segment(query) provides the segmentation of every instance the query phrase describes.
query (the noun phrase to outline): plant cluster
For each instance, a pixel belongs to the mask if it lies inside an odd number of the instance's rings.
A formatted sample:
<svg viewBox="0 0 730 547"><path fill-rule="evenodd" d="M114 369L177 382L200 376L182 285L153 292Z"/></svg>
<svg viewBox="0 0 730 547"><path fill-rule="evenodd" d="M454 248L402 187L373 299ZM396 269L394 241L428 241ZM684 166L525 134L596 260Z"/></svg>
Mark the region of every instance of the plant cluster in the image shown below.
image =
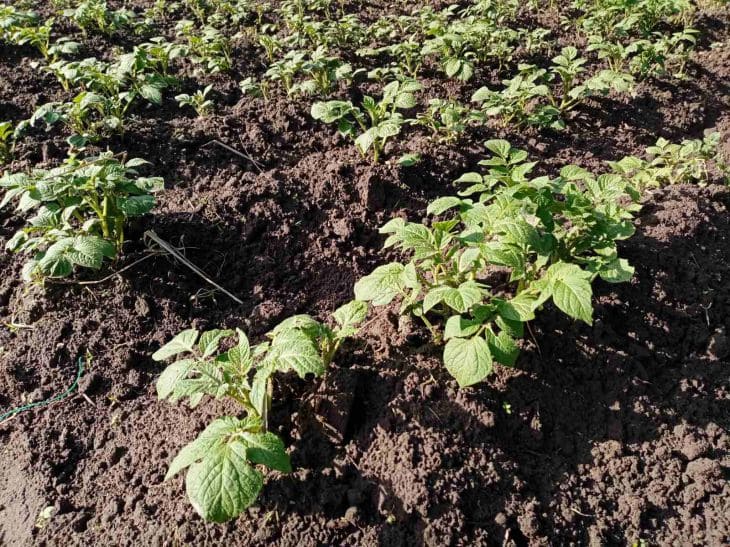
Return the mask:
<svg viewBox="0 0 730 547"><path fill-rule="evenodd" d="M97 32L107 36L111 36L116 33L128 29L134 32L142 32L145 28L144 22L131 10L124 8L114 10L109 8L106 0L85 0L75 3L74 7L63 10L63 15L73 21L84 33Z"/></svg>
<svg viewBox="0 0 730 547"><path fill-rule="evenodd" d="M518 341L526 323L549 299L569 317L592 323L592 282L597 276L608 282L628 281L634 270L618 253L616 242L633 235L632 215L637 209L638 194L621 176L610 174L596 176L574 165L563 167L558 178L529 176L535 164L527 161L526 152L512 148L507 141L495 140L485 143L494 156L480 163L488 168L487 174L467 173L456 182L469 185L459 196L442 197L429 204L428 214L440 217L428 225L395 218L380 229L389 236L384 246L398 248L412 255L408 263L394 262L380 266L355 285L355 297L381 307L399 299L400 311L422 319L438 345L444 342L443 363L462 387L482 381L492 372L494 362L512 367L518 355Z"/></svg>
<svg viewBox="0 0 730 547"><path fill-rule="evenodd" d="M585 58L579 57L577 49L572 46L564 47L561 54L552 59L552 66L548 69L539 68L534 65L520 65L518 74L513 79L502 81L505 87L498 91L483 86L472 95L472 101L479 103L485 115L501 117L505 124L513 123L517 125L533 125L563 129L565 125L564 117L566 113L593 96L605 96L611 92L626 93L632 90L633 79L629 74L603 70L591 76L585 77Z"/></svg>
<svg viewBox="0 0 730 547"><path fill-rule="evenodd" d="M21 214L33 213L26 226L16 232L6 245L8 250L31 255L23 270L23 278L28 281L51 277L55 278L70 276L75 266L99 270L105 258L114 259L121 250L124 239L124 229L127 219L145 214L154 207L155 201L153 194L163 187L163 179L140 177L137 168L148 164L143 160L134 158L123 163L108 152L98 156L82 158L72 155L61 166L51 169L35 169L30 172L6 173L0 178L0 187L5 191L0 210L12 202L16 202L16 211Z"/></svg>
<svg viewBox="0 0 730 547"><path fill-rule="evenodd" d="M684 140L680 143L672 143L663 138L658 139L655 145L647 148L646 153L648 159L642 159L635 156L628 156L616 162L608 162L614 172L627 179L638 191L642 192L649 188L656 188L668 185L693 183L706 185L711 179L709 172L711 165L730 185L730 167L719 153L720 133L714 132L701 139Z"/></svg>
<svg viewBox="0 0 730 547"><path fill-rule="evenodd" d="M292 471L284 440L267 430L267 417L272 401L275 374L294 372L301 378L322 376L332 361L343 340L356 334L367 313L367 304L353 301L336 310L332 316L333 328L306 315L296 315L285 320L267 334L267 340L252 347L242 330L214 330L201 333L194 329L182 331L153 355L156 362L176 358L161 374L157 383L158 398L174 401L187 398L192 407L197 406L206 395L216 399L229 398L240 405L244 417L227 416L215 419L196 439L181 450L171 463L166 480L187 468L186 489L191 502L198 513L207 520L222 522L236 516L256 501L263 484L263 475L255 466L261 466L284 473ZM220 345L232 338L236 339L227 351L220 351Z"/></svg>
<svg viewBox="0 0 730 547"><path fill-rule="evenodd" d="M413 108L416 104L414 93L421 89L419 82L412 81L394 81L384 87L382 98L378 101L369 96L364 96L360 106L355 106L351 101L331 101L314 103L311 110L312 118L328 123L336 123L341 134L353 139L358 150L364 157L369 150L372 150L372 159L376 164L389 139L398 135L407 121L398 110Z"/></svg>

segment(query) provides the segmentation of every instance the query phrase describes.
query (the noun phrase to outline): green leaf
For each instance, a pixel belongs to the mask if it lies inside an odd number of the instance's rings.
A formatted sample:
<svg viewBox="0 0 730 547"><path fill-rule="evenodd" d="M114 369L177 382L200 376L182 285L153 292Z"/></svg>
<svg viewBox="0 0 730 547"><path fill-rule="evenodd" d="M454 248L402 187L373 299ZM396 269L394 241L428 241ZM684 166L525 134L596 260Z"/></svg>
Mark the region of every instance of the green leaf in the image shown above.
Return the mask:
<svg viewBox="0 0 730 547"><path fill-rule="evenodd" d="M442 197L435 200L428 205L427 212L430 215L440 215L447 210L461 205L463 201L461 198L454 196L449 196L445 197Z"/></svg>
<svg viewBox="0 0 730 547"><path fill-rule="evenodd" d="M444 340L447 341L452 338L463 338L470 337L476 334L482 325L481 321L471 319L467 319L460 315L451 316L446 322L444 329Z"/></svg>
<svg viewBox="0 0 730 547"><path fill-rule="evenodd" d="M495 139L493 140L489 140L485 142L486 148L492 152L497 156L505 159L509 157L509 153L511 149L511 145L508 141L500 139Z"/></svg>
<svg viewBox="0 0 730 547"><path fill-rule="evenodd" d="M578 266L574 264L556 263L548 269L547 274L550 285L550 292L557 307L571 317L592 324L592 301L591 274L583 270Z"/></svg>
<svg viewBox="0 0 730 547"><path fill-rule="evenodd" d="M354 335L357 331L357 326L361 324L366 318L368 311L368 307L367 303L358 300L354 300L342 306L333 313L333 317L337 323L340 329L339 336L342 338Z"/></svg>
<svg viewBox="0 0 730 547"><path fill-rule="evenodd" d="M164 345L152 355L152 359L156 361L163 361L175 355L185 352L193 352L194 346L200 332L195 329L189 329L181 332L174 337L171 341Z"/></svg>
<svg viewBox="0 0 730 547"><path fill-rule="evenodd" d="M635 271L634 267L630 265L626 259L620 259L618 258L603 266L599 272L600 277L607 282L614 283L626 282L630 281L633 276Z"/></svg>
<svg viewBox="0 0 730 547"><path fill-rule="evenodd" d="M165 368L159 377L156 383L156 388L158 399L165 399L171 395L179 381L185 378L194 367L197 361L193 359L183 359L172 364Z"/></svg>
<svg viewBox="0 0 730 547"><path fill-rule="evenodd" d="M214 354L218 349L221 340L234 334L232 330L213 329L213 330L203 332L198 343L198 348L204 359Z"/></svg>
<svg viewBox="0 0 730 547"><path fill-rule="evenodd" d="M441 302L443 302L452 309L459 313L463 313L469 310L469 308L482 300L483 293L482 289L472 282L467 282L463 283L457 288L445 286L439 286L432 289L425 295L423 306L423 311L426 312Z"/></svg>
<svg viewBox="0 0 730 547"><path fill-rule="evenodd" d="M453 338L448 341L444 349L444 363L447 369L456 380L461 387L469 386L481 381L491 373L493 364L492 357L487 341L483 337L476 336L471 338Z"/></svg>
<svg viewBox="0 0 730 547"><path fill-rule="evenodd" d="M263 476L246 461L247 448L244 443L237 439L208 451L203 460L190 466L186 482L186 489L191 502L198 513L206 520L216 522L224 522L238 515L255 501L263 485Z"/></svg>
<svg viewBox="0 0 730 547"><path fill-rule="evenodd" d="M489 330L486 331L487 341L492 355L496 361L506 366L514 366L519 354L519 348L514 340L508 333L503 331L496 335Z"/></svg>
<svg viewBox="0 0 730 547"><path fill-rule="evenodd" d="M238 344L228 351L228 358L231 363L243 371L248 370L252 362L251 357L250 345L246 335L241 329L236 329L236 333L238 337Z"/></svg>
<svg viewBox="0 0 730 547"><path fill-rule="evenodd" d="M288 473L292 471L289 455L287 453L283 441L276 435L270 432L257 433L243 432L242 437L247 447L247 459L254 463L264 465L270 468L284 473Z"/></svg>
<svg viewBox="0 0 730 547"><path fill-rule="evenodd" d="M249 396L252 404L261 417L266 414L268 397L268 385L269 379L274 370L274 365L271 363L264 363L256 372L253 379L251 389Z"/></svg>
<svg viewBox="0 0 730 547"><path fill-rule="evenodd" d="M372 273L358 281L355 285L354 289L356 300L369 301L376 306L381 306L389 304L405 287L403 276L405 268L401 263L390 263L376 268Z"/></svg>
<svg viewBox="0 0 730 547"><path fill-rule="evenodd" d="M87 268L97 269L101 267L104 256L113 257L116 252L116 247L111 242L96 236L80 236L74 239L73 247L65 253L67 258L73 263Z"/></svg>
<svg viewBox="0 0 730 547"><path fill-rule="evenodd" d="M154 208L156 201L154 197L150 195L140 195L138 196L132 196L120 200L119 205L120 210L128 217L142 216Z"/></svg>
<svg viewBox="0 0 730 547"><path fill-rule="evenodd" d="M193 441L184 447L176 456L171 463L164 480L168 480L182 470L201 459L218 445L224 444L229 436L233 434L240 429L242 424L241 420L231 417L223 417L217 419L210 423L202 433Z"/></svg>
<svg viewBox="0 0 730 547"><path fill-rule="evenodd" d="M283 372L294 370L302 378L311 373L318 377L325 372L325 365L317 346L314 340L304 332L299 330L288 330L281 333L274 338L267 359L276 365L277 369Z"/></svg>

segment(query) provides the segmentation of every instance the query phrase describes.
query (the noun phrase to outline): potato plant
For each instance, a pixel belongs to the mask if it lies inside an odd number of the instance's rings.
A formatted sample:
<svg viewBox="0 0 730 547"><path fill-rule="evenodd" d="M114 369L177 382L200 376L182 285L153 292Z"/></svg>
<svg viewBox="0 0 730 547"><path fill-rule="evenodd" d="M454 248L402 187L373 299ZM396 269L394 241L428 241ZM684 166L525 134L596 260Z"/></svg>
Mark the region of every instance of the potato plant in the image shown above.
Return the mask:
<svg viewBox="0 0 730 547"><path fill-rule="evenodd" d="M51 169L35 169L30 172L6 173L0 179L0 187L5 191L0 209L14 201L18 215L33 213L26 226L16 232L6 245L8 250L31 255L23 270L23 277L27 282L47 277L57 278L72 275L75 266L99 270L105 258L114 259L122 249L125 225L128 219L149 212L155 205L154 193L163 188L163 179L140 177L136 169L149 163L135 158L122 163L109 152L98 156L82 158L71 155L61 166Z"/></svg>
<svg viewBox="0 0 730 547"><path fill-rule="evenodd" d="M242 330L214 330L201 333L194 329L182 331L152 356L155 361L176 360L163 371L157 382L157 397L175 402L186 398L194 408L207 396L217 399L229 398L239 404L244 417L227 416L215 419L194 441L184 447L173 460L166 475L166 480L187 468L186 491L195 510L207 521L221 522L234 518L255 502L263 486L264 477L257 465L283 473L292 471L284 440L267 430L267 418L272 399L272 383L276 374L293 372L302 378L324 374L343 340L357 333L359 325L367 316L367 303L352 301L336 310L332 316L333 328L306 315L296 315L285 320L267 334L267 340L252 347ZM236 341L225 351L220 351L220 345L233 337Z"/></svg>
<svg viewBox="0 0 730 547"><path fill-rule="evenodd" d="M15 142L13 124L8 121L0 122L0 166L11 161L13 155Z"/></svg>
<svg viewBox="0 0 730 547"><path fill-rule="evenodd" d="M204 89L196 91L193 95L185 94L180 94L174 97L180 107L187 106L192 107L199 117L204 117L212 110L214 102L206 97L212 89L212 85L208 85Z"/></svg>
<svg viewBox="0 0 730 547"><path fill-rule="evenodd" d="M329 123L337 123L340 133L354 139L357 149L364 156L371 149L373 162L377 163L388 140L398 135L407 121L398 110L413 108L416 104L414 93L421 89L421 84L412 80L391 82L384 87L381 100L377 101L368 95L364 97L359 108L348 101L317 102L312 105L311 114L314 119Z"/></svg>
<svg viewBox="0 0 730 547"><path fill-rule="evenodd" d="M711 164L730 184L730 168L719 152L720 133L714 132L701 139L693 139L685 140L680 143L672 143L663 138L658 139L655 145L646 149L647 160L633 156L628 156L616 162L608 162L613 172L624 177L641 192L651 188L656 188L668 185L692 183L707 184L710 180L709 172Z"/></svg>
<svg viewBox="0 0 730 547"><path fill-rule="evenodd" d="M489 168L487 174L468 173L456 181L470 185L458 196L442 197L429 204L428 214L440 217L428 225L395 218L380 229L388 236L384 247L398 247L412 256L408 263L394 262L378 267L355 285L355 297L381 307L400 299L400 311L420 318L431 333L435 344L444 344L443 359L446 368L462 387L481 382L491 373L495 362L512 367L518 355L517 339L522 336L525 323L549 300L569 317L592 323L592 282L597 276L608 282L628 281L634 270L618 253L616 242L633 235L632 213L639 207L632 203L639 197L631 185L618 175L595 176L577 166L564 166L558 178L528 176L535 163L526 162L527 154L511 147L507 141L495 140L486 143L493 156L481 163Z"/></svg>

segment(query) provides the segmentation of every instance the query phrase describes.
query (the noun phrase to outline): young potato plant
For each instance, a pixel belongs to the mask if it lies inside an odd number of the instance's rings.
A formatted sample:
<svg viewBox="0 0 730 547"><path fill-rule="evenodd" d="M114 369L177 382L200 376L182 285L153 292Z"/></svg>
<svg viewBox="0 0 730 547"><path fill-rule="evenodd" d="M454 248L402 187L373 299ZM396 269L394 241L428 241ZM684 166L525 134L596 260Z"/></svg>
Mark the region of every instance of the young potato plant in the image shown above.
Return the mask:
<svg viewBox="0 0 730 547"><path fill-rule="evenodd" d="M535 164L527 161L527 153L512 148L507 141L496 140L485 143L494 156L481 163L489 168L487 174L467 173L456 182L470 184L460 195L440 198L430 204L427 213L441 217L428 225L395 218L380 229L388 236L384 247L398 247L412 256L408 263L394 262L379 267L355 285L356 298L382 307L399 298L401 311L422 319L437 344L444 343L443 364L462 387L482 381L491 373L495 362L512 367L519 353L517 341L523 334L524 326L549 299L568 316L591 324L593 312L591 283L597 276L608 282L628 281L634 273L627 261L619 257L616 242L633 234L632 213L638 209L638 195L622 177L608 174L596 177L577 166L565 166L557 179L528 177Z"/></svg>
<svg viewBox="0 0 730 547"><path fill-rule="evenodd" d="M484 121L483 115L470 109L456 101L452 101L441 99L430 99L427 111L418 114L416 119L411 122L414 125L420 125L428 128L432 131L433 137L438 139L443 142L450 143L454 143L467 127L470 122Z"/></svg>
<svg viewBox="0 0 730 547"><path fill-rule="evenodd" d="M121 250L124 239L124 228L128 219L149 212L155 205L154 193L163 187L163 179L140 177L136 168L148 164L142 159L132 159L122 163L109 152L98 156L83 158L71 156L60 166L49 170L35 169L29 173L6 173L0 180L0 186L5 192L0 209L15 201L17 213L27 214L34 211L27 226L16 232L6 245L8 250L32 255L23 268L23 278L28 281L50 277L57 278L71 275L75 266L99 270L105 258L114 259Z"/></svg>
<svg viewBox="0 0 730 547"><path fill-rule="evenodd" d="M553 65L547 70L531 65L520 65L517 76L503 82L506 87L500 91L495 91L483 86L472 95L472 101L481 103L484 114L488 116L501 116L505 124L514 123L518 125L534 125L559 129L565 129L564 115L590 97L607 95L611 92L626 93L632 89L633 79L629 74L603 70L587 78L583 77L585 59L578 57L578 52L576 48L569 46L562 50L561 54L552 59ZM559 93L553 88L559 83Z"/></svg>
<svg viewBox="0 0 730 547"><path fill-rule="evenodd" d="M211 74L230 71L232 67L232 61L233 39L214 27L206 26L198 29L193 21L187 20L180 20L176 26L176 31L179 37L184 38L187 42L188 51L193 61L201 65L206 73Z"/></svg>
<svg viewBox="0 0 730 547"><path fill-rule="evenodd" d="M634 156L628 156L616 162L608 162L613 171L625 178L642 194L647 188L657 188L668 185L696 183L705 185L710 182L709 169L711 163L730 183L730 170L719 153L720 133L714 132L701 139L685 140L678 144L670 142L663 138L658 139L655 145L647 148L646 153L649 159L645 160Z"/></svg>
<svg viewBox="0 0 730 547"><path fill-rule="evenodd" d="M107 63L91 58L80 61L59 61L49 65L48 70L54 73L66 89L79 88L83 89L69 102L56 102L44 104L36 110L27 125L34 126L40 121L45 122L47 129L59 122L68 127L76 134L90 141L95 141L106 135L124 132L126 114L130 107L141 98L157 105L161 104L163 91L175 82L173 78L162 74L162 68L158 61L148 56L144 49L137 48L131 53L122 55L114 63Z"/></svg>
<svg viewBox="0 0 730 547"><path fill-rule="evenodd" d="M416 104L414 93L421 89L421 85L413 80L391 82L384 87L382 99L378 101L369 96L364 96L360 108L347 101L315 102L311 109L312 117L325 123L337 123L341 134L353 138L358 151L364 156L371 149L373 162L377 163L389 138L397 136L407 121L397 109L412 109Z"/></svg>
<svg viewBox="0 0 730 547"><path fill-rule="evenodd" d="M8 163L11 161L14 151L15 142L13 125L10 121L0 122L0 165Z"/></svg>
<svg viewBox="0 0 730 547"><path fill-rule="evenodd" d="M193 329L181 332L151 356L155 361L176 360L163 371L157 382L157 397L175 402L187 398L191 407L197 406L206 395L216 399L229 398L240 405L244 417L227 416L216 419L192 442L183 448L173 460L166 475L166 480L187 468L186 490L193 507L206 521L221 522L234 518L255 502L263 486L264 477L257 465L284 473L291 472L291 463L283 440L267 429L267 417L272 400L274 374L294 372L301 378L323 376L343 340L355 334L367 314L367 304L353 300L333 313L333 328L306 315L299 315L288 318L267 334L267 340L252 347L242 330L214 330L201 333ZM220 345L234 339L228 350L220 351Z"/></svg>
<svg viewBox="0 0 730 547"><path fill-rule="evenodd" d="M203 117L212 111L213 105L213 101L207 98L208 93L212 90L212 85L208 85L202 90L197 90L193 95L183 94L178 94L175 98L181 108L184 106L189 106L194 109L199 117Z"/></svg>
<svg viewBox="0 0 730 547"><path fill-rule="evenodd" d="M98 32L107 36L111 36L121 30L128 29L138 32L144 28L144 24L133 11L123 8L115 10L110 9L105 0L85 0L77 3L75 7L63 11L63 15L71 19L86 34L90 32Z"/></svg>

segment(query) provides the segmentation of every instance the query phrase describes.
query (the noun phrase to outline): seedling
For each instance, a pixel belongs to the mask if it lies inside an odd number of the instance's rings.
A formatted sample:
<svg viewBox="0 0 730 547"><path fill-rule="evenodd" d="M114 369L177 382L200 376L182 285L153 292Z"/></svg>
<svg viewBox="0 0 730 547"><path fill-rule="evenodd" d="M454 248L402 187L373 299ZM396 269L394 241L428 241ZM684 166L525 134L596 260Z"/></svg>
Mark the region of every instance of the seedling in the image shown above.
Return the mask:
<svg viewBox="0 0 730 547"><path fill-rule="evenodd" d="M149 163L136 158L122 163L109 152L99 156L84 158L71 156L61 166L48 170L36 169L28 173L6 173L0 180L0 188L6 190L0 208L14 202L19 213L35 212L27 226L16 232L6 245L8 250L33 256L23 267L23 278L28 281L51 277L65 277L71 275L75 266L99 270L105 258L114 259L121 250L124 239L124 228L128 219L149 212L155 205L154 193L163 187L162 179L140 177L136 168Z"/></svg>
<svg viewBox="0 0 730 547"><path fill-rule="evenodd" d="M202 90L197 90L192 96L187 94L180 94L175 97L175 99L178 103L180 107L187 106L194 108L199 117L203 117L211 111L213 106L213 102L207 98L208 93L212 90L212 85L208 85Z"/></svg>
<svg viewBox="0 0 730 547"><path fill-rule="evenodd" d="M11 122L6 121L4 122L0 122L0 165L5 164L11 161L13 155L15 143L14 136L14 129Z"/></svg>
<svg viewBox="0 0 730 547"><path fill-rule="evenodd" d="M206 520L222 522L233 518L255 502L263 486L264 477L257 465L284 473L292 471L284 440L267 430L267 418L272 401L272 384L275 374L293 372L302 378L324 374L343 340L355 334L367 313L367 304L353 300L335 311L332 318L336 327L332 328L306 315L299 315L288 318L267 334L267 341L251 346L247 337L241 330L214 330L201 333L193 329L181 332L152 356L155 361L164 361L175 356L176 360L163 371L157 382L157 397L175 402L187 398L191 407L197 406L206 395L216 399L228 398L239 404L244 414L243 418L227 416L216 419L192 442L183 448L173 460L166 476L166 480L187 468L186 489L193 507ZM224 342L231 348L226 351L219 350ZM228 341L233 337L235 341L232 347Z"/></svg>
<svg viewBox="0 0 730 547"><path fill-rule="evenodd" d="M481 163L489 168L487 174L468 173L456 182L470 184L460 195L440 198L430 204L427 213L444 218L426 225L395 218L380 229L388 236L384 247L396 246L412 255L408 263L393 262L379 267L355 285L355 297L381 307L399 298L401 313L409 313L421 319L431 333L435 344L444 344L444 365L462 387L482 381L492 370L494 361L512 367L519 353L516 340L523 335L523 327L548 300L572 318L592 323L591 282L596 276L613 283L630 279L634 271L618 254L616 242L633 234L632 213L639 208L632 201L639 198L630 185L617 175L594 176L575 166L565 166L557 179L527 177L535 164L526 162L527 154L511 147L507 141L487 141L493 157ZM508 274L497 274L506 268Z"/></svg>
<svg viewBox="0 0 730 547"><path fill-rule="evenodd" d="M314 102L311 111L312 118L328 123L337 123L341 134L353 138L358 151L364 156L371 149L373 162L377 163L388 139L399 134L406 121L397 110L413 108L416 104L414 93L422 88L417 81L410 80L402 82L396 81L384 86L382 99L377 102L371 96L364 96L360 108L347 101Z"/></svg>

